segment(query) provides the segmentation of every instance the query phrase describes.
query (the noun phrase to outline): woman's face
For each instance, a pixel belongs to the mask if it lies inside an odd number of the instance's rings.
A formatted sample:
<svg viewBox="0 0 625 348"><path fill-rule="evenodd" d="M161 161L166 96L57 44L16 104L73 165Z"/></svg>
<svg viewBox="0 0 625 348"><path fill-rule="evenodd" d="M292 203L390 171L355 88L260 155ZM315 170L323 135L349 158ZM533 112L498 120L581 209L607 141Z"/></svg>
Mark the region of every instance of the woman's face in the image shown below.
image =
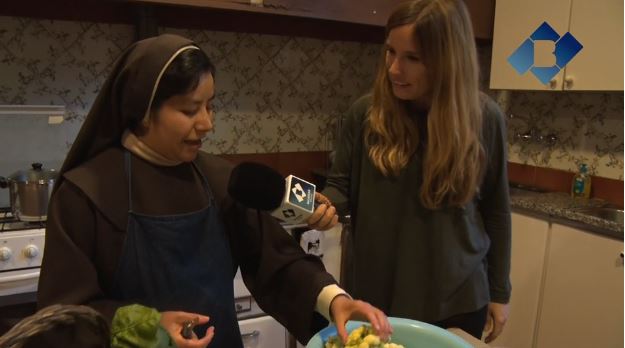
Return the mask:
<svg viewBox="0 0 625 348"><path fill-rule="evenodd" d="M168 159L176 161L189 162L195 159L202 144L202 140L213 127L213 111L211 103L214 96L214 78L208 73L202 76L196 89L184 95L177 95L167 99L150 119L146 132L139 138L152 149Z"/></svg>
<svg viewBox="0 0 625 348"><path fill-rule="evenodd" d="M429 105L429 86L426 69L413 35L413 25L405 25L395 28L390 31L386 41L386 66L389 79L391 83L393 92L396 97L402 100L414 101L420 104Z"/></svg>

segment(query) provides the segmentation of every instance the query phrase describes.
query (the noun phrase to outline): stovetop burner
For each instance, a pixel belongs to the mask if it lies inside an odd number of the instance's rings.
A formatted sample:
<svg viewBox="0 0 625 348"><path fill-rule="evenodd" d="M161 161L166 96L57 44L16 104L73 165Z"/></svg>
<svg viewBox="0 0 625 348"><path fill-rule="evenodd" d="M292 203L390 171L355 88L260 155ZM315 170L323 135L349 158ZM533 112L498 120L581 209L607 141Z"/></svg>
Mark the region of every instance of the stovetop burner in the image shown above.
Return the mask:
<svg viewBox="0 0 625 348"><path fill-rule="evenodd" d="M0 207L0 233L5 232L26 230L39 229L45 229L45 221L31 222L27 222L18 220L13 214L10 207Z"/></svg>

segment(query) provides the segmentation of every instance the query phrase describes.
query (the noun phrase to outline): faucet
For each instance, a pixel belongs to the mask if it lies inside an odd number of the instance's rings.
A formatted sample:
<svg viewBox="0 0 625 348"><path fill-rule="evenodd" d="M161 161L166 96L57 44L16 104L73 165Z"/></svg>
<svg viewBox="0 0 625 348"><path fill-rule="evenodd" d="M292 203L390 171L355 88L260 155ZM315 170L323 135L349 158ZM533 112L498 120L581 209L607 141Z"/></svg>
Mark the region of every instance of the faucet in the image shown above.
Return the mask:
<svg viewBox="0 0 625 348"><path fill-rule="evenodd" d="M523 133L516 133L515 137L526 143L531 143L542 144L551 147L557 143L558 139L557 135L553 133L546 134L544 135L539 132L536 128L532 127L527 132Z"/></svg>
<svg viewBox="0 0 625 348"><path fill-rule="evenodd" d="M515 138L525 143L532 143L545 145L549 147L553 146L557 143L558 139L557 135L555 133L543 134L535 127L532 127L524 133L519 133L515 134ZM510 113L509 119L513 119L517 117Z"/></svg>

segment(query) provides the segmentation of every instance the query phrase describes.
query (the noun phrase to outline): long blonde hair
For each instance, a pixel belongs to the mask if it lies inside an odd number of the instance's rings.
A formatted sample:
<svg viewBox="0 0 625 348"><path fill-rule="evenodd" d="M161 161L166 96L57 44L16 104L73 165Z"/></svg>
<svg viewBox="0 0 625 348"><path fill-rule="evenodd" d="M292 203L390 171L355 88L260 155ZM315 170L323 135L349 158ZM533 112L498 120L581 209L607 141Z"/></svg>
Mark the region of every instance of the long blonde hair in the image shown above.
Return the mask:
<svg viewBox="0 0 625 348"><path fill-rule="evenodd" d="M430 90L431 102L427 117L427 143L424 148L423 181L420 193L420 201L426 208L435 209L445 206L461 206L470 201L475 195L483 170L484 149L481 144L482 115L479 96L477 56L472 27L466 7L461 0L417 0L403 3L394 11L387 22L386 37L392 29L405 25L413 25L413 36L418 44L426 67ZM369 148L369 156L376 167L386 176L397 176L417 150L419 143L419 134L415 120L409 116L407 108L408 103L395 97L389 80L384 50L379 64L373 92L373 103L369 111L365 131L365 141Z"/></svg>

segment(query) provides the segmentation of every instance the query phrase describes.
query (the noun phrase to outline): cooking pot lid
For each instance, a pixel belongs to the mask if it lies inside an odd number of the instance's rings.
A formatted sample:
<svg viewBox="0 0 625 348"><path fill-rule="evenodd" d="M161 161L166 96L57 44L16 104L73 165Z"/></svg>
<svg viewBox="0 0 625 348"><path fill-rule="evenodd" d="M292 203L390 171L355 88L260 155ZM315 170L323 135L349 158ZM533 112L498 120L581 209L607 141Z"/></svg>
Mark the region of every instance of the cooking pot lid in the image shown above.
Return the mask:
<svg viewBox="0 0 625 348"><path fill-rule="evenodd" d="M33 163L31 169L23 170L18 171L9 176L9 179L18 182L35 182L42 181L46 182L53 181L57 178L58 172L52 169L51 170L45 169L41 163Z"/></svg>

